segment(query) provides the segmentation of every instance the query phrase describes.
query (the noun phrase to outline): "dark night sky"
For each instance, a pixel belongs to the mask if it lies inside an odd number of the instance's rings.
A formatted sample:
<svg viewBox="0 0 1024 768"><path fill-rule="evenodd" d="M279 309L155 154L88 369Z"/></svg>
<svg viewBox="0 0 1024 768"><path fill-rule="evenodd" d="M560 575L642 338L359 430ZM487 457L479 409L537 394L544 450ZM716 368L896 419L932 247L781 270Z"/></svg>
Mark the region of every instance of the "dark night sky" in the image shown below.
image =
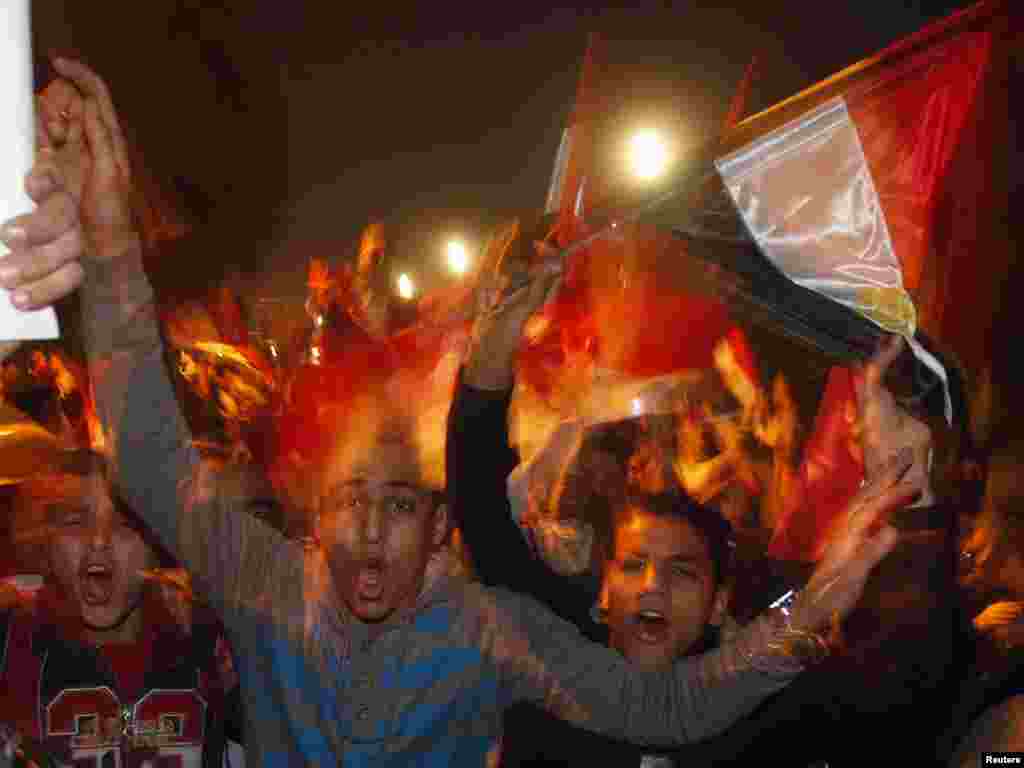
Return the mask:
<svg viewBox="0 0 1024 768"><path fill-rule="evenodd" d="M196 264L196 279L239 268L250 290L267 295L295 292L304 262L311 254L343 259L369 217L385 217L397 241L392 258L404 264L437 252L433 238L457 229L472 234L504 212L542 207L559 138L573 101L580 61L590 29L600 31L607 41L609 67L619 74L625 114L652 115L686 130L686 141L706 139L720 122L752 53L763 63L748 108L762 109L967 3L942 0L879 3L808 0L737 3L730 9L683 3L586 10L516 3L400 6L264 0L213 2L34 0L37 51L77 51L107 78L131 138L142 150L151 173L174 191L198 227L217 232L220 257ZM254 287L271 268L280 275L273 286Z"/></svg>

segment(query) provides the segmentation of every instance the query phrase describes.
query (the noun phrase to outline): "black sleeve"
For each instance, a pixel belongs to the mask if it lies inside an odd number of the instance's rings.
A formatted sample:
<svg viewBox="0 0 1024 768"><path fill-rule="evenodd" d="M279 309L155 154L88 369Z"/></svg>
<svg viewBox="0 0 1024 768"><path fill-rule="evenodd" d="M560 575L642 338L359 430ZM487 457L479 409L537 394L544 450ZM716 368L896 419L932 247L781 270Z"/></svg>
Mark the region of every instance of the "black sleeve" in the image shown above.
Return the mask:
<svg viewBox="0 0 1024 768"><path fill-rule="evenodd" d="M240 690L240 686L236 685L226 693L224 704L224 724L226 737L230 740L244 745L244 710Z"/></svg>
<svg viewBox="0 0 1024 768"><path fill-rule="evenodd" d="M0 611L0 680L4 677L6 666L6 659L8 644L8 634L10 630L11 620L13 609Z"/></svg>
<svg viewBox="0 0 1024 768"><path fill-rule="evenodd" d="M590 626L591 592L556 573L535 557L512 516L506 489L506 479L519 461L509 442L508 419L512 391L494 392L475 389L465 384L461 371L448 421L446 451L447 494L454 521L459 527L470 554L475 571L484 585L501 587L533 597L564 619L582 628Z"/></svg>

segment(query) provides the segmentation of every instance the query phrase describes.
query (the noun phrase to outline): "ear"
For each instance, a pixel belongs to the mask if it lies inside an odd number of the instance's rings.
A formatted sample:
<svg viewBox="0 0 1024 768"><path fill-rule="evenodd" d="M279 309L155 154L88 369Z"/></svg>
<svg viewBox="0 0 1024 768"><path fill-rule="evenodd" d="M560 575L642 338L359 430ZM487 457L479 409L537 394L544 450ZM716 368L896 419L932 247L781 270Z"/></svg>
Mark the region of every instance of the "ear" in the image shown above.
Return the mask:
<svg viewBox="0 0 1024 768"><path fill-rule="evenodd" d="M56 569L54 567L52 549L48 541L40 553L37 549L38 554L39 553L37 570L47 583L54 582Z"/></svg>
<svg viewBox="0 0 1024 768"><path fill-rule="evenodd" d="M606 616L609 610L609 584L607 575L605 575L601 583L601 587L597 598L596 605L597 608L600 613Z"/></svg>
<svg viewBox="0 0 1024 768"><path fill-rule="evenodd" d="M448 533L448 511L446 503L440 503L435 508L433 514L433 524L432 541L434 548L440 547L444 541Z"/></svg>
<svg viewBox="0 0 1024 768"><path fill-rule="evenodd" d="M708 621L709 624L718 627L722 626L727 616L729 602L731 597L731 589L726 586L719 586L714 595L711 611Z"/></svg>
<svg viewBox="0 0 1024 768"><path fill-rule="evenodd" d="M973 394L970 398L970 403L968 411L971 435L976 446L986 446L990 441L993 429L994 397L991 366L986 366L981 373Z"/></svg>

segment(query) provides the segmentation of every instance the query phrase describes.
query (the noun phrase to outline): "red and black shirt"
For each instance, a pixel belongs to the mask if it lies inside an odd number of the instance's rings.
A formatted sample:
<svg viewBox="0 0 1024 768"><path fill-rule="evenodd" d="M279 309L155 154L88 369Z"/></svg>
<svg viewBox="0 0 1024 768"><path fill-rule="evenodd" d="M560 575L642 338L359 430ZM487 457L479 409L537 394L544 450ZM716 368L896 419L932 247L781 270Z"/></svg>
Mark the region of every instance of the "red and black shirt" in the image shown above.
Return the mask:
<svg viewBox="0 0 1024 768"><path fill-rule="evenodd" d="M225 747L224 713L226 697L236 684L228 646L216 622L196 619L188 635L176 623L158 597L146 595L139 609L145 611L143 636L135 643L98 647L86 642L61 600L48 588L0 614L0 719L39 743L61 765L103 768L128 768L147 765L157 768L193 768L221 766Z"/></svg>

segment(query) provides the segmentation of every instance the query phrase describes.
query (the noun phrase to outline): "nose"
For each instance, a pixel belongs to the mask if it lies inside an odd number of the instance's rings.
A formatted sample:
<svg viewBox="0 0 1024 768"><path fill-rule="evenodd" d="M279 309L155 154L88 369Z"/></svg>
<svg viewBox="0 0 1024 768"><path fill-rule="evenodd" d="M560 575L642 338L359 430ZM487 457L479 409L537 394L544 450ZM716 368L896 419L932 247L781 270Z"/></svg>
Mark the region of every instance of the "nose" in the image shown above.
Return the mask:
<svg viewBox="0 0 1024 768"><path fill-rule="evenodd" d="M113 527L112 521L109 516L100 514L94 516L89 532L91 546L95 549L105 549L111 546Z"/></svg>
<svg viewBox="0 0 1024 768"><path fill-rule="evenodd" d="M369 502L366 506L366 511L363 523L363 530L365 539L369 543L379 543L383 537L386 524L385 516L380 503Z"/></svg>

